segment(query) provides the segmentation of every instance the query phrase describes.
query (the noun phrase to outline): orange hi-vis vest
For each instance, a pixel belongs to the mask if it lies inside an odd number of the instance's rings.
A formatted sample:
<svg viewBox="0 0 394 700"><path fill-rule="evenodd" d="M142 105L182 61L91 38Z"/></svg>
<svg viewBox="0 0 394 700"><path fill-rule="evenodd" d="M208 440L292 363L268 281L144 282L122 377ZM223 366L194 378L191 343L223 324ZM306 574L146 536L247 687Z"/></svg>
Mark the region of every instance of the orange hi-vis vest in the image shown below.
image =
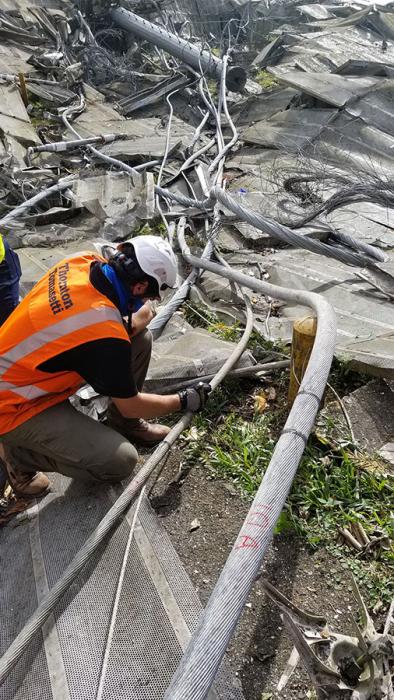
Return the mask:
<svg viewBox="0 0 394 700"><path fill-rule="evenodd" d="M37 369L40 364L66 351L92 340L107 338L117 338L129 340L120 312L112 302L92 285L89 278L91 265L95 260L106 261L94 253L84 252L65 259L49 270L22 301L0 328L0 435L9 432L35 415L71 396L84 382L80 375L71 371L48 373Z"/></svg>

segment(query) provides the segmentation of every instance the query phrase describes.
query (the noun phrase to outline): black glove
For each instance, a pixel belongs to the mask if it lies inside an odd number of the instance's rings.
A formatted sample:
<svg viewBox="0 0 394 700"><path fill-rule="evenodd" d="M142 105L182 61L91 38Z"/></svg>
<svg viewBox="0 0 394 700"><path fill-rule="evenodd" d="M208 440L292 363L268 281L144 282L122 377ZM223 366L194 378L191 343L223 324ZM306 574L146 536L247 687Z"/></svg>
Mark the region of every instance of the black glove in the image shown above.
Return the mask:
<svg viewBox="0 0 394 700"><path fill-rule="evenodd" d="M178 392L180 399L182 410L196 412L203 408L211 391L211 387L209 383L200 382L194 386L190 387Z"/></svg>

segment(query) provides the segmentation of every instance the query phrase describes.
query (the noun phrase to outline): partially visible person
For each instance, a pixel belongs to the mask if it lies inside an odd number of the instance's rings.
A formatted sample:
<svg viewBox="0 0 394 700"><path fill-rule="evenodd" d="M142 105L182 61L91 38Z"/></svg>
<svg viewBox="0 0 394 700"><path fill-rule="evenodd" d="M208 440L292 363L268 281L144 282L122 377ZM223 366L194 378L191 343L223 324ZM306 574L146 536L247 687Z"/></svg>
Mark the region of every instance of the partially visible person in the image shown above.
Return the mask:
<svg viewBox="0 0 394 700"><path fill-rule="evenodd" d="M25 297L0 330L0 455L14 493L25 498L42 495L48 490L49 480L44 472L56 472L72 478L105 482L116 482L129 477L139 459L134 444L152 446L165 439L170 430L168 426L149 420L180 411L197 411L203 408L211 387L201 382L175 394L152 394L142 391L151 356L152 336L147 327L154 314L151 301L158 299L166 289L175 287L177 278L177 261L169 244L157 235L136 237L119 244L109 261L91 251L73 254L50 269ZM106 426L77 411L68 400L86 382L99 393L111 398Z"/></svg>
<svg viewBox="0 0 394 700"><path fill-rule="evenodd" d="M0 234L0 325L2 325L19 303L19 282L21 275L21 269L18 256L10 247L5 237Z"/></svg>
<svg viewBox="0 0 394 700"><path fill-rule="evenodd" d="M0 233L0 326L6 321L19 302L19 282L21 275L21 270L18 256L10 247L5 239ZM3 494L7 479L6 470L1 459L0 462L0 498Z"/></svg>

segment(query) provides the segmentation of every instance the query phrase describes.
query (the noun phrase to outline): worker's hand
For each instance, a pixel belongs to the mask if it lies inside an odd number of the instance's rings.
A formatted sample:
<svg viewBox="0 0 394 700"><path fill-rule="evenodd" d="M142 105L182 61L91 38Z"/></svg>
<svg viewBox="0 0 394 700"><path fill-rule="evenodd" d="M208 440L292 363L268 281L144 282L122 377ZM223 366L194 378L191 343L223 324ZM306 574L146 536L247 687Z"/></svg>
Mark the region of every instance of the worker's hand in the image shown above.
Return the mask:
<svg viewBox="0 0 394 700"><path fill-rule="evenodd" d="M179 392L178 393L180 400L182 410L196 412L200 410L205 406L208 396L211 391L211 387L209 383L200 382L194 386L189 387Z"/></svg>
<svg viewBox="0 0 394 700"><path fill-rule="evenodd" d="M148 325L155 315L155 309L150 301L146 301L143 305L139 310L132 314L132 327L130 337L132 337L142 332Z"/></svg>

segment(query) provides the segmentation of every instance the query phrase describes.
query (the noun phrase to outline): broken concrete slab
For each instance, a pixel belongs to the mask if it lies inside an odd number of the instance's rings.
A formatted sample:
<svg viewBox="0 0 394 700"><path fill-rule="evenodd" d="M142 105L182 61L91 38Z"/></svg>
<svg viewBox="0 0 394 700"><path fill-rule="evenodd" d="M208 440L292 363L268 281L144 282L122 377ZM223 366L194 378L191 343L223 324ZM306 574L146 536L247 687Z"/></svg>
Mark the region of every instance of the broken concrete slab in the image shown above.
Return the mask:
<svg viewBox="0 0 394 700"><path fill-rule="evenodd" d="M28 145L35 145L41 142L35 130L32 125L18 88L14 85L4 84L0 84L0 133L14 137L18 142Z"/></svg>
<svg viewBox="0 0 394 700"><path fill-rule="evenodd" d="M111 240L128 236L139 221L149 219L154 216L154 183L152 173L148 173L145 177L141 176L132 179L128 173L120 172L106 172L78 179L73 186L75 197L75 206L84 207L94 215L102 224L102 234Z"/></svg>
<svg viewBox="0 0 394 700"><path fill-rule="evenodd" d="M167 126L160 118L153 117L142 119L126 119L108 104L104 102L104 95L87 85L87 92L86 109L75 120L74 125L81 137L98 136L104 133L124 134L126 138L106 145L99 149L105 154L122 160L144 155L155 157L160 157L164 154L166 142ZM174 117L172 121L172 126L170 140L170 150L178 144L189 143L194 133L194 128L178 118ZM203 143L206 137L202 136Z"/></svg>
<svg viewBox="0 0 394 700"><path fill-rule="evenodd" d="M94 250L94 243L87 241L82 241L78 240L47 248L26 247L18 249L18 254L22 268L21 289L22 296L26 294L50 268L64 258L75 253L85 250Z"/></svg>
<svg viewBox="0 0 394 700"><path fill-rule="evenodd" d="M234 343L222 340L206 330L189 327L176 334L172 333L170 329L155 341L151 360L145 385L146 389L153 392L182 382L182 380L198 378L215 373L223 364L234 348ZM250 352L246 351L242 356L236 366L245 367L255 364Z"/></svg>
<svg viewBox="0 0 394 700"><path fill-rule="evenodd" d="M380 248L384 250L394 250L394 217L392 212L377 205L366 203L359 203L352 205L348 205L337 209L327 215L326 220L330 224L338 231L349 235L363 242ZM387 221L392 220L392 225L380 223L377 219L379 216ZM371 218L373 210L376 212L375 219Z"/></svg>
<svg viewBox="0 0 394 700"><path fill-rule="evenodd" d="M360 77L355 78L327 73L308 73L301 71L292 70L292 71L276 68L269 68L269 72L273 74L277 79L322 101L337 107L344 107L349 100L365 94L375 85L379 82L380 78L376 76Z"/></svg>
<svg viewBox="0 0 394 700"><path fill-rule="evenodd" d="M365 95L347 105L346 111L354 117L360 118L367 124L389 134L394 135L394 80L388 79L384 79L370 91Z"/></svg>
<svg viewBox="0 0 394 700"><path fill-rule="evenodd" d="M118 158L122 160L142 155L154 158L159 158L163 156L166 148L167 130L167 124L160 119L153 117L148 118L128 120L122 123L121 131L130 137L120 141L115 141L100 148L101 152L112 157ZM191 141L194 133L194 128L177 118L173 116L169 144L169 152L178 146L184 146ZM201 145L206 142L206 137L203 136Z"/></svg>
<svg viewBox="0 0 394 700"><path fill-rule="evenodd" d="M20 72L27 73L32 69L27 62L32 52L16 45L0 43L0 74L7 75L16 75Z"/></svg>
<svg viewBox="0 0 394 700"><path fill-rule="evenodd" d="M275 65L275 63L280 57L283 53L283 40L282 36L279 36L265 46L257 55L254 59L252 63L253 66L260 66L258 67L263 68L269 65Z"/></svg>
<svg viewBox="0 0 394 700"><path fill-rule="evenodd" d="M335 15L331 12L322 4L314 3L309 4L311 5L301 5L297 8L299 12L305 15L309 18L313 20L325 20L335 18Z"/></svg>
<svg viewBox="0 0 394 700"><path fill-rule="evenodd" d="M363 173L367 176L380 177L384 179L391 177L394 163L394 136L366 124L360 119L356 119L344 111L338 113L328 127L322 129L318 141L310 147L305 147L305 154L318 161L330 163L348 173L356 172Z"/></svg>
<svg viewBox="0 0 394 700"><path fill-rule="evenodd" d="M357 445L363 450L371 454L386 449L390 457L390 445L394 439L394 393L390 388L387 382L382 379L378 379L369 382L341 399L348 414ZM349 430L339 404L329 404L324 411L324 415L331 418L335 423L334 436L340 439L347 435Z"/></svg>
<svg viewBox="0 0 394 700"><path fill-rule="evenodd" d="M291 88L279 88L257 95L253 95L237 102L230 106L230 112L236 125L249 125L262 119L267 119L278 112L287 109L292 99L298 94L297 91Z"/></svg>
<svg viewBox="0 0 394 700"><path fill-rule="evenodd" d="M323 30L318 32L296 33L286 35L285 42L287 46L285 53L279 62L279 67L296 67L298 61L314 56L320 60L323 67L325 63L327 71L328 60L333 67L333 71L349 60L355 60L372 61L384 64L394 64L394 46L390 41L386 50L382 52L382 38L358 27L349 26L326 31L323 24Z"/></svg>
<svg viewBox="0 0 394 700"><path fill-rule="evenodd" d="M356 275L358 268L353 269L336 261L322 258L306 251L298 250L282 250L266 257L265 265L272 283L296 289L304 289L321 294L332 304L336 313L338 326L336 355L353 361L354 366L363 371L379 376L394 377L394 320L393 307L386 297ZM283 319L292 321L308 313L307 308L285 305L281 311L281 319L270 319L271 332L284 341L291 340L291 323L283 322ZM391 256L388 268L394 275L394 260ZM274 328L279 324L279 330Z"/></svg>
<svg viewBox="0 0 394 700"><path fill-rule="evenodd" d="M243 132L242 137L246 143L252 143L272 148L277 148L289 152L297 152L307 144L313 142L319 135L321 131L334 117L336 113L333 109L292 109L280 112L270 117L266 120L258 121Z"/></svg>

